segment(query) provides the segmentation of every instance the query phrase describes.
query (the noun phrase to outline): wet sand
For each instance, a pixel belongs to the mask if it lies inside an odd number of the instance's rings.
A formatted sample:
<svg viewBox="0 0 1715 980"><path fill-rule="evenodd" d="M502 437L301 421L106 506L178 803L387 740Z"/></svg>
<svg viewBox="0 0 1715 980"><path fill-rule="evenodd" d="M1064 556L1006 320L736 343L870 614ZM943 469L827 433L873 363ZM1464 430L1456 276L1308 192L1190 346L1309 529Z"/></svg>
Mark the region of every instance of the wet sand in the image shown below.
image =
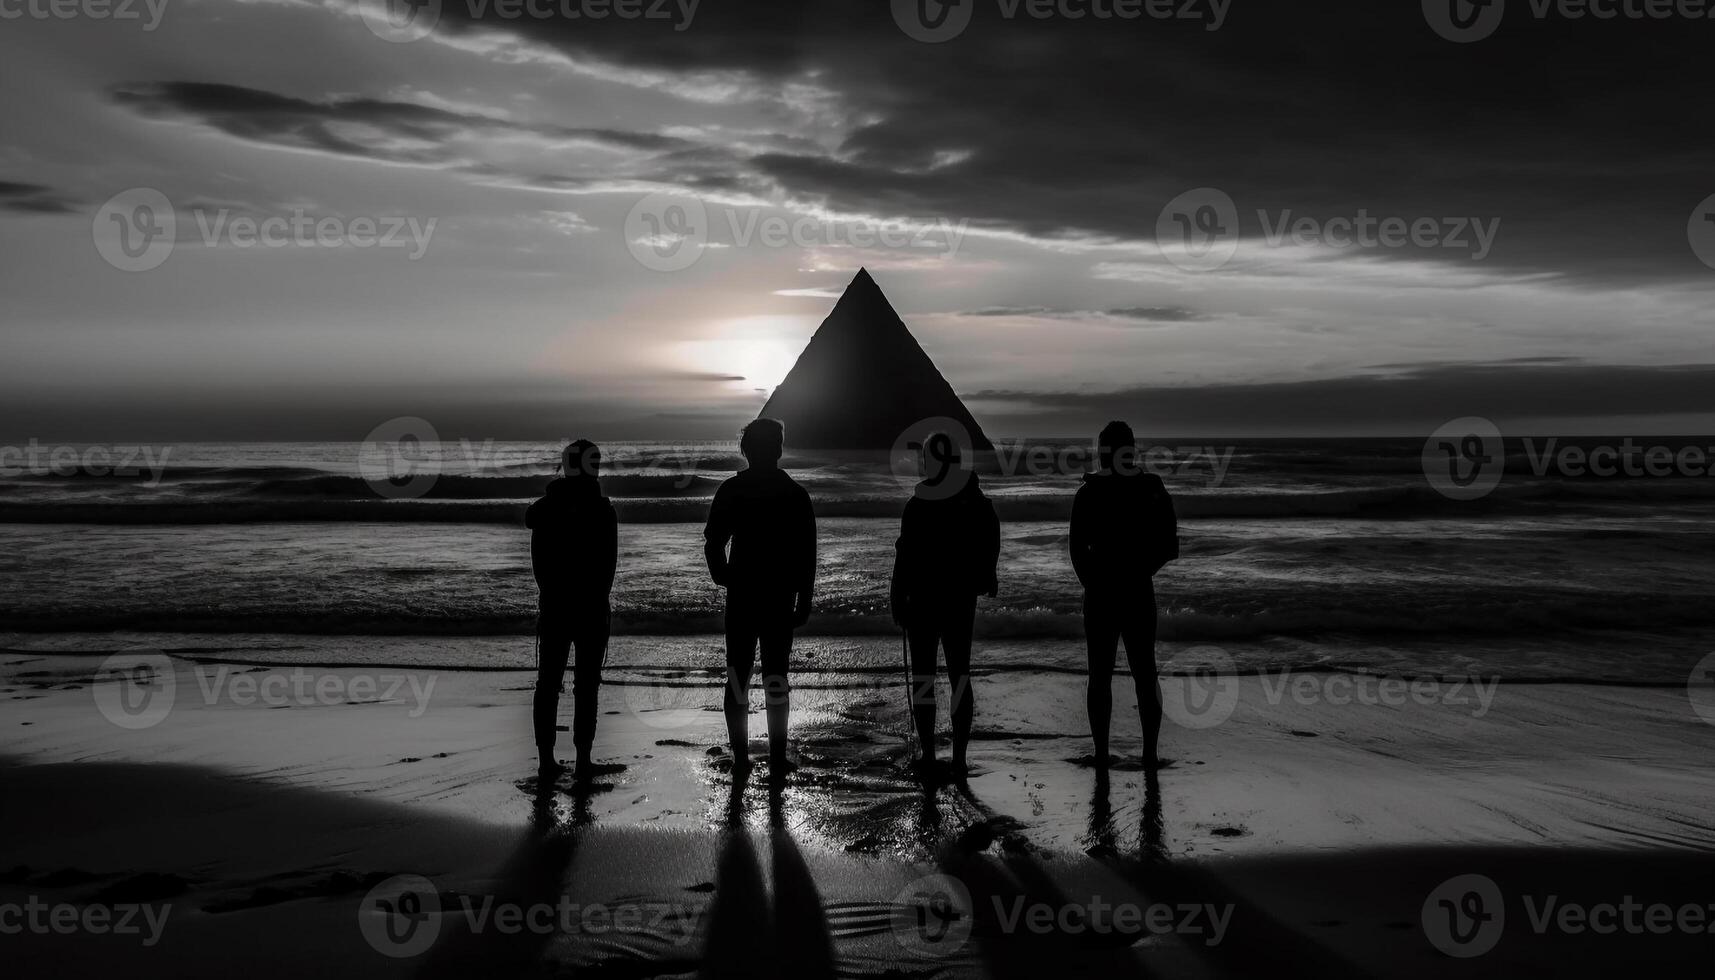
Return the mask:
<svg viewBox="0 0 1715 980"><path fill-rule="evenodd" d="M799 686L793 731L804 770L774 794L760 777L736 788L725 770L717 689L681 676L604 687L597 759L622 768L588 788L535 786L528 726L529 674L514 672L301 667L328 697L247 698L295 668L176 661L173 709L155 726L126 730L98 711L97 658L9 653L0 662L0 695L6 699L0 902L153 903L172 906L158 943L30 933L7 937L25 971L127 969L178 975L452 972L506 964L622 976L709 972L871 975L886 973L1007 976L1074 969L1180 975L1290 972L1508 976L1532 969L1577 970L1708 963L1710 934L1677 925L1666 935L1535 929L1545 902L1682 907L1715 902L1706 850L1715 840L1715 777L1707 767L1715 731L1696 716L1682 688L1501 684L1486 703L1358 704L1287 694L1266 677L1234 677L1231 716L1206 728L1167 724L1158 780L1125 761L1104 781L1084 762L1081 677L1053 674L980 675L973 778L925 793L908 775L901 687ZM442 905L444 930L423 954L382 956L359 929L370 890L403 873L428 878ZM1505 931L1484 955L1455 959L1431 944L1437 887L1461 875L1484 875L1500 888ZM484 899L530 905L547 896L644 916L623 930L582 924L513 936L473 926L458 910ZM951 875L968 896L969 941L924 951L907 926L926 875ZM1122 926L1113 908L1178 909L1164 935ZM1116 752L1135 756L1129 684L1116 687ZM1038 906L1066 917L1040 934L1017 918ZM1116 928L1079 931L1084 914Z"/></svg>

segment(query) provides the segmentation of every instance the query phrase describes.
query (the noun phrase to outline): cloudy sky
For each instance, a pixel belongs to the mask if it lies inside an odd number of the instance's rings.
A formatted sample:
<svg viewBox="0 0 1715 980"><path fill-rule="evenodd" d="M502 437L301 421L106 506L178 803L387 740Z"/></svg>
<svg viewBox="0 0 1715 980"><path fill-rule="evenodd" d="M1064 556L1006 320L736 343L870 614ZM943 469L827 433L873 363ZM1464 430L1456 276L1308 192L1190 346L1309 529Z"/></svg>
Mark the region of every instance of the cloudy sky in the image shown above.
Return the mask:
<svg viewBox="0 0 1715 980"><path fill-rule="evenodd" d="M538 18L504 0L444 0L428 34L351 0L125 0L134 19L23 17L0 20L0 314L7 353L0 436L11 439L359 439L382 419L420 414L449 437L723 438L762 404L853 272L866 265L987 430L998 435L1081 434L1113 415L1159 434L1424 433L1454 416L1485 415L1510 431L1715 432L1715 268L1715 222L1702 220L1715 189L1714 141L1701 108L1713 21L1572 20L1514 0L1491 37L1459 45L1436 35L1418 3L1175 0L1172 18L1143 17L1037 16L1009 0L967 0L969 26L940 44L914 40L887 1L647 0L619 13L600 0L537 0ZM1224 264L1172 235L1179 222L1232 234ZM162 229L158 199L168 202L170 249L132 256L144 228Z"/></svg>

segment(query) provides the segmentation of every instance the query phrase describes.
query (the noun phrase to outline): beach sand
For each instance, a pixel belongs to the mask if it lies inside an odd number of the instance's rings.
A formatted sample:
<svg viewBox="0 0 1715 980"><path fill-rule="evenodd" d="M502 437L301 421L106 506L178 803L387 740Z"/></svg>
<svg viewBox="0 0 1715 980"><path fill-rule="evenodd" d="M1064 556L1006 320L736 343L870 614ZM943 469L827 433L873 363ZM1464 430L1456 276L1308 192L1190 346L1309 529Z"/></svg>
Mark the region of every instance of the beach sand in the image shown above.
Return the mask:
<svg viewBox="0 0 1715 980"><path fill-rule="evenodd" d="M620 769L588 788L536 786L528 726L528 672L262 666L174 658L173 709L150 728L119 728L97 708L120 681L93 676L101 658L14 650L0 658L7 738L0 768L0 902L79 908L145 906L166 917L151 946L138 937L26 929L3 940L17 975L86 975L118 969L173 976L459 974L938 976L1319 974L1512 976L1707 966L1715 942L1703 927L1715 901L1713 727L1698 719L1683 688L1501 683L1481 702L1470 689L1386 704L1343 703L1354 675L1224 678L1231 716L1166 725L1158 780L1125 761L1103 782L1088 765L1081 676L1030 672L978 675L973 778L925 793L908 777L902 687L803 684L795 694L794 736L804 769L777 793L759 775L736 787L726 772L718 687L669 679L604 686L596 757ZM1472 874L1496 885L1505 922L1452 957L1432 943L1443 897L1459 909L1469 888L1442 884ZM429 880L434 940L413 956L372 937L402 874ZM506 907L573 907L574 918L510 933L476 912ZM1116 683L1116 752L1136 757L1134 699L1126 678ZM1638 931L1596 932L1565 908L1637 910ZM919 907L941 889L958 909L947 936L919 930ZM1650 905L1677 917L1667 935L1649 932ZM1169 703L1185 702L1195 678L1167 678ZM316 695L266 700L306 675Z"/></svg>

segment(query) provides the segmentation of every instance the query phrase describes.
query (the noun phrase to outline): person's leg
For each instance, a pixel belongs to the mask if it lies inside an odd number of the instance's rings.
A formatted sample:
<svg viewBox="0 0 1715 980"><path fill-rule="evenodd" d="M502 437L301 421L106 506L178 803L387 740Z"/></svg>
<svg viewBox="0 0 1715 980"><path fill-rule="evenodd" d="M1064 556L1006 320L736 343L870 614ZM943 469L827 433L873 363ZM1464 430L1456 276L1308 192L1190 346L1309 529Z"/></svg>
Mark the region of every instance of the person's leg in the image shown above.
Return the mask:
<svg viewBox="0 0 1715 980"><path fill-rule="evenodd" d="M948 617L943 626L942 641L949 679L953 730L953 764L956 771L962 772L967 769L967 749L974 717L974 692L971 685L970 672L976 603L973 597L948 607Z"/></svg>
<svg viewBox="0 0 1715 980"><path fill-rule="evenodd" d="M1108 758L1108 744L1112 707L1112 680L1119 638L1112 600L1086 593L1084 604L1084 619L1088 658L1087 707L1094 746L1094 758L1098 767L1106 767Z"/></svg>
<svg viewBox="0 0 1715 980"><path fill-rule="evenodd" d="M578 770L586 775L593 766L592 749L598 714L599 694L607 644L609 640L609 612L605 605L590 612L589 622L580 624L580 632L576 641L573 671L574 687L574 718L572 727Z"/></svg>
<svg viewBox="0 0 1715 980"><path fill-rule="evenodd" d="M532 718L535 741L539 755L539 767L545 770L555 768L554 749L556 740L558 704L572 640L570 631L562 624L540 617L538 624L539 663L533 702Z"/></svg>
<svg viewBox="0 0 1715 980"><path fill-rule="evenodd" d="M742 599L729 593L726 614L727 676L723 703L735 771L747 770L750 766L748 747L748 690L756 656L757 636L753 613Z"/></svg>
<svg viewBox="0 0 1715 980"><path fill-rule="evenodd" d="M1133 676L1144 740L1143 763L1146 769L1153 769L1159 764L1159 739L1162 717L1161 696L1155 656L1157 613L1152 591L1146 591L1124 615L1121 628L1129 668Z"/></svg>
<svg viewBox="0 0 1715 980"><path fill-rule="evenodd" d="M940 639L936 629L932 610L919 608L907 632L910 665L909 688L910 711L920 747L920 759L927 764L935 761L936 701L935 678L937 645Z"/></svg>
<svg viewBox="0 0 1715 980"><path fill-rule="evenodd" d="M788 760L787 753L790 706L789 662L792 639L792 598L788 596L783 602L773 604L763 613L759 628L759 640L767 721L769 734L770 774L772 778L780 778L797 767Z"/></svg>

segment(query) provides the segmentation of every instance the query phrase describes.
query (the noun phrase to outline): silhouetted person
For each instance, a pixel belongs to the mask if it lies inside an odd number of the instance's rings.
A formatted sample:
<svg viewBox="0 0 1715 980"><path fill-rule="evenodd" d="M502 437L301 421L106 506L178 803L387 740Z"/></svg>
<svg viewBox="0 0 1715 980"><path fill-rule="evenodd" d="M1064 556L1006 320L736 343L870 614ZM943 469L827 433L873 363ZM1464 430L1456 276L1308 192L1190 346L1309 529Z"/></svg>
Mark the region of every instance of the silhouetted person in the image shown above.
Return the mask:
<svg viewBox="0 0 1715 980"><path fill-rule="evenodd" d="M1146 770L1157 767L1161 708L1154 653L1157 618L1152 578L1166 563L1178 557L1177 523L1171 499L1160 478L1141 469L1133 432L1125 422L1110 422L1098 436L1098 470L1086 476L1075 497L1070 530L1072 563L1085 592L1084 614L1089 666L1087 702L1097 767L1108 766L1108 740L1112 706L1112 680L1119 641L1123 639L1136 690L1143 729Z"/></svg>
<svg viewBox="0 0 1715 980"><path fill-rule="evenodd" d="M996 596L1000 527L996 510L980 489L976 474L964 466L958 449L945 433L933 433L922 445L922 479L903 510L891 591L894 620L907 632L910 659L912 713L926 771L935 762L935 678L937 643L944 652L949 682L953 732L953 768L959 774L967 770L966 754L974 712L974 698L969 679L975 610L978 595Z"/></svg>
<svg viewBox="0 0 1715 980"><path fill-rule="evenodd" d="M724 704L736 778L748 771L748 694L751 675L760 646L768 730L771 779L780 779L796 767L786 756L790 690L787 675L793 629L806 623L810 614L816 559L815 517L808 493L779 467L784 437L783 425L774 419L758 418L745 427L739 444L748 467L721 484L714 497L705 531L705 554L712 580L727 590L725 614L728 676Z"/></svg>
<svg viewBox="0 0 1715 980"><path fill-rule="evenodd" d="M533 724L542 775L551 779L565 768L554 759L558 702L570 654L575 647L573 739L577 754L577 775L587 777L595 772L591 754L597 717L597 702L609 631L609 598L617 565L617 516L611 503L602 494L599 481L600 451L591 441L579 440L568 445L562 455L562 477L549 483L545 496L528 507L525 524L531 529L531 563L539 589L538 670L533 706Z"/></svg>

